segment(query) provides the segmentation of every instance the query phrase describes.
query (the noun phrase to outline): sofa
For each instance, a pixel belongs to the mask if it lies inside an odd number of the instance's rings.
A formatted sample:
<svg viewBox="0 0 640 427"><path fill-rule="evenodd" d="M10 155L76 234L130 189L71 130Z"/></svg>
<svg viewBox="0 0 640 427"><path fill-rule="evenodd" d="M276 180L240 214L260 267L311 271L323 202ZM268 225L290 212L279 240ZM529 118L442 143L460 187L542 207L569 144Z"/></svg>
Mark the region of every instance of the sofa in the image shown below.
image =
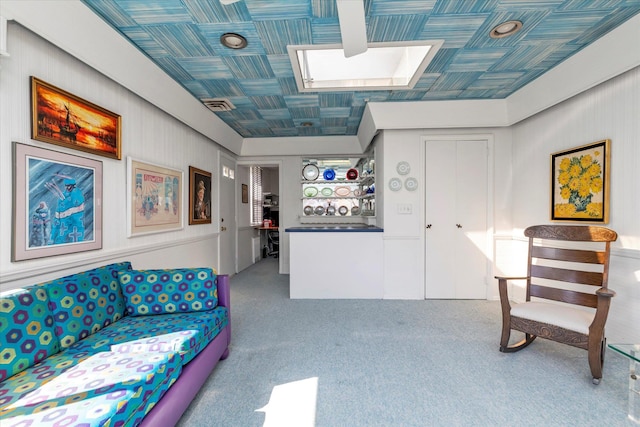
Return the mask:
<svg viewBox="0 0 640 427"><path fill-rule="evenodd" d="M228 357L231 332L229 278L208 268L153 270L133 270L130 262L120 262L4 293L0 298L0 421L2 427L25 426L171 426L176 424L218 362Z"/></svg>

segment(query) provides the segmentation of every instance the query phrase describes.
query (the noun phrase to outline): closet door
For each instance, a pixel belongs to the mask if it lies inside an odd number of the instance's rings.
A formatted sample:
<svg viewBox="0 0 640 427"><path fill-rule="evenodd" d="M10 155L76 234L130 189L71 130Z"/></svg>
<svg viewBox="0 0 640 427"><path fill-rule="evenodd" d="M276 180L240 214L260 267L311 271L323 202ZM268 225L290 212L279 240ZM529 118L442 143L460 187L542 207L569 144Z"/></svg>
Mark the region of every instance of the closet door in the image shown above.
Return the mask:
<svg viewBox="0 0 640 427"><path fill-rule="evenodd" d="M428 299L486 299L487 243L487 142L483 140L450 141L427 141L426 145L425 226L425 257L426 274L425 295Z"/></svg>

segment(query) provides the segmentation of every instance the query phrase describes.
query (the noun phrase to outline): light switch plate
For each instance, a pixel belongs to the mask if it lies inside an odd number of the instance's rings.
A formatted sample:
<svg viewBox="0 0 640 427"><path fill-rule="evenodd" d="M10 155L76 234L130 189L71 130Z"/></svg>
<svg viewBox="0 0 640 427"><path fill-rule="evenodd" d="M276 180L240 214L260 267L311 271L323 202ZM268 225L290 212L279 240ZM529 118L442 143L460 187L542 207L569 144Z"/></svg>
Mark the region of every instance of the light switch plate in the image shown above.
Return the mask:
<svg viewBox="0 0 640 427"><path fill-rule="evenodd" d="M412 204L406 203L400 203L402 204L397 204L397 213L400 214L412 214Z"/></svg>

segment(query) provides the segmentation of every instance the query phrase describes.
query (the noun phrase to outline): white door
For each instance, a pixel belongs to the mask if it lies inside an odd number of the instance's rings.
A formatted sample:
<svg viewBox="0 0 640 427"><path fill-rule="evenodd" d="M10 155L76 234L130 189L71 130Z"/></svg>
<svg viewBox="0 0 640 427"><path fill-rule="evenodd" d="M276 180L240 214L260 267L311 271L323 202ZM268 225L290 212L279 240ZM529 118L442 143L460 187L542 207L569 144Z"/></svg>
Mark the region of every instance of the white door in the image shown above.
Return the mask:
<svg viewBox="0 0 640 427"><path fill-rule="evenodd" d="M427 141L426 145L425 226L425 257L425 298L430 299L486 299L487 244L487 140L449 141Z"/></svg>
<svg viewBox="0 0 640 427"><path fill-rule="evenodd" d="M236 235L237 231L236 220L236 184L235 176L236 168L236 162L232 159L222 155L220 157L220 210L219 225L220 229L219 250L219 274L236 274Z"/></svg>

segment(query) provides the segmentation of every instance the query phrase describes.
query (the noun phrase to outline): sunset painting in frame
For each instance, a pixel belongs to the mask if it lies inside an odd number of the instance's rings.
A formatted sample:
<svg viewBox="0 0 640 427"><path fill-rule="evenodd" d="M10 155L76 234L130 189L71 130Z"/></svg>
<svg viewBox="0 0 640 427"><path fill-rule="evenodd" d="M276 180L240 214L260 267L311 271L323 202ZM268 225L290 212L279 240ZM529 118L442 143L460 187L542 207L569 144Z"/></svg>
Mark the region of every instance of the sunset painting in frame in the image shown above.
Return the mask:
<svg viewBox="0 0 640 427"><path fill-rule="evenodd" d="M107 110L31 76L32 110L32 138L38 140L95 154L116 159L121 159L121 117Z"/></svg>
<svg viewBox="0 0 640 427"><path fill-rule="evenodd" d="M607 224L609 219L610 140L607 139L591 144L551 154L551 181L552 185L551 194L551 220L561 221L593 222Z"/></svg>

